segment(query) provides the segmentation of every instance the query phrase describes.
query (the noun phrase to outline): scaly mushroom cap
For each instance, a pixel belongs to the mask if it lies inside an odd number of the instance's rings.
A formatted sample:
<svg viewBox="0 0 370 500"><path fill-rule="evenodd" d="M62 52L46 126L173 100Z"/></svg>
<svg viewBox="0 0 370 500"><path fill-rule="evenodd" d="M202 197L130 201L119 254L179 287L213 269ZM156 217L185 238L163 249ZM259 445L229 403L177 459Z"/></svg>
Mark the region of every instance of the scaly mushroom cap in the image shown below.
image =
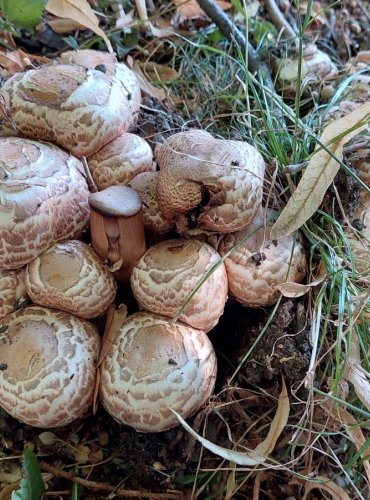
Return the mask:
<svg viewBox="0 0 370 500"><path fill-rule="evenodd" d="M50 246L61 240L79 237L89 221L88 188L84 175L83 167L80 161L53 145L20 138L0 138L0 268L12 269L21 267L35 258Z"/></svg>
<svg viewBox="0 0 370 500"><path fill-rule="evenodd" d="M26 284L28 293L33 302L39 305L65 311L82 318L88 319L96 317L104 313L113 301L115 296L117 286L112 274L103 266L103 262L90 246L78 240L72 240L56 244L47 250L33 261L28 264L26 274Z"/></svg>
<svg viewBox="0 0 370 500"><path fill-rule="evenodd" d="M313 83L315 84L322 83L323 78L328 78L337 74L337 69L335 65L327 54L319 50L316 45L310 45L304 48L301 66L302 85L305 87ZM281 60L280 59L277 74L279 82L285 92L294 92L296 89L299 70L299 60L298 56L294 58Z"/></svg>
<svg viewBox="0 0 370 500"><path fill-rule="evenodd" d="M123 87L117 79L112 78L100 71L88 69L81 66L65 65L54 65L18 74L9 79L1 88L1 93L5 101L5 110L15 124L19 134L32 139L38 139L52 142L66 149L77 157L90 156L116 137L127 130L131 122L132 114Z"/></svg>
<svg viewBox="0 0 370 500"><path fill-rule="evenodd" d="M75 64L83 66L87 68L94 69L98 66L99 69L111 76L115 76L120 82L127 98L132 114L132 122L135 122L140 108L141 98L141 94L140 85L134 72L126 65L118 62L115 54L88 49L84 50L70 51L63 52L60 57L62 62L66 64Z"/></svg>
<svg viewBox="0 0 370 500"><path fill-rule="evenodd" d="M96 373L96 365L100 347L100 339L94 326L69 314L40 307L34 306L16 311L0 320L0 404L10 415L26 424L43 428L65 426L84 413L92 402Z"/></svg>
<svg viewBox="0 0 370 500"><path fill-rule="evenodd" d="M352 224L359 229L358 238L351 232L348 231L348 236L354 256L355 267L358 272L362 274L365 279L370 279L370 195L364 191L361 196L361 201L360 206L354 215Z"/></svg>
<svg viewBox="0 0 370 500"><path fill-rule="evenodd" d="M166 219L161 210L157 201L156 194L158 172L144 172L137 175L130 181L129 185L138 192L143 202L143 215L145 228L157 234L164 234L169 232L174 228L175 224L173 220Z"/></svg>
<svg viewBox="0 0 370 500"><path fill-rule="evenodd" d="M216 357L211 343L204 332L179 323L171 324L166 318L148 313L136 313L129 317L122 327L101 367L100 399L106 409L114 419L141 432L161 432L177 426L178 422L171 411L172 408L186 418L198 410L213 392L216 375Z"/></svg>
<svg viewBox="0 0 370 500"><path fill-rule="evenodd" d="M281 295L276 286L287 281L301 283L306 275L306 259L304 251L299 241L294 244L293 236L284 237L277 241L271 241L270 236L271 223L265 228L259 229L227 257L225 261L229 285L229 292L243 305L249 307L261 307L273 305ZM220 255L223 256L244 238L254 231L263 221L262 217L256 217L250 225L241 231L225 236L219 246Z"/></svg>
<svg viewBox="0 0 370 500"><path fill-rule="evenodd" d="M218 232L233 232L246 226L262 203L262 190L265 165L262 157L254 147L241 141L219 140L212 137L209 133L199 130L193 130L172 135L163 144L156 146L155 155L160 167L157 186L157 200L166 218L176 220L179 232L188 229L198 228Z"/></svg>
<svg viewBox="0 0 370 500"><path fill-rule="evenodd" d="M148 143L140 137L130 133L124 133L107 144L90 158L88 164L95 183L99 190L115 185L127 185L133 177L142 172L151 171L155 170L152 151Z"/></svg>
<svg viewBox="0 0 370 500"><path fill-rule="evenodd" d="M16 309L27 299L27 295L25 281L25 267L15 270L0 269L0 319L11 313Z"/></svg>
<svg viewBox="0 0 370 500"><path fill-rule="evenodd" d="M210 245L196 240L184 239L163 241L149 248L133 269L131 276L131 282L132 290L139 304L143 309L172 318L176 315L198 283L220 258L219 254ZM225 303L227 299L227 278L224 264L221 264L208 278L188 304L179 319L192 327L201 329L207 332L215 326L223 313Z"/></svg>

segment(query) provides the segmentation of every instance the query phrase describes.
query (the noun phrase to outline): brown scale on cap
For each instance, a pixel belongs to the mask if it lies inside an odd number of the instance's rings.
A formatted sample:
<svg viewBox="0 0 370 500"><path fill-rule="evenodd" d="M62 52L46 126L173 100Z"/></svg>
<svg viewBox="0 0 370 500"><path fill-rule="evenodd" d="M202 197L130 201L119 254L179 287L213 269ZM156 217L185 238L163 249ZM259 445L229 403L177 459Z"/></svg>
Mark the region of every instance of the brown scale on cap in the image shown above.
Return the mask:
<svg viewBox="0 0 370 500"><path fill-rule="evenodd" d="M124 133L107 144L98 152L91 156L88 163L93 178L98 189L101 190L114 185L126 185L138 174L142 172L150 172L155 170L155 164L153 160L153 153L148 143L140 137L130 133Z"/></svg>
<svg viewBox="0 0 370 500"><path fill-rule="evenodd" d="M131 288L141 308L169 317L175 317L189 295L204 276L220 258L216 250L208 244L196 240L186 239L178 239L161 242L149 248L133 269L131 277ZM193 327L208 331L214 327L223 313L226 300L228 287L225 267L222 263L208 278L188 304L178 319Z"/></svg>
<svg viewBox="0 0 370 500"><path fill-rule="evenodd" d="M0 321L0 405L13 417L29 425L45 428L64 426L81 416L88 408L92 401L96 372L96 367L100 346L99 336L94 326L69 314L40 307L32 306L12 313Z"/></svg>
<svg viewBox="0 0 370 500"><path fill-rule="evenodd" d="M271 224L259 229L226 258L225 263L229 285L229 292L243 305L249 307L262 307L272 305L277 301L280 295L277 285L289 281L301 283L306 275L306 258L302 245L298 240L294 245L294 236L288 236L272 242L269 235ZM244 238L257 229L259 225L263 223L263 218L258 216L244 229L233 234L225 235L218 248L221 256L223 256Z"/></svg>
<svg viewBox="0 0 370 500"><path fill-rule="evenodd" d="M24 303L27 298L27 295L25 281L25 268L19 268L21 269L12 270L0 269L0 318L1 318L12 312Z"/></svg>
<svg viewBox="0 0 370 500"><path fill-rule="evenodd" d="M5 102L4 108L14 123L19 134L29 138L53 142L69 151L77 157L90 156L116 137L127 130L130 125L132 115L126 95L119 81L100 72L80 66L66 65L54 65L18 74L9 79L0 90Z"/></svg>
<svg viewBox="0 0 370 500"><path fill-rule="evenodd" d="M135 176L130 182L130 186L138 192L143 202L143 215L145 228L157 234L164 234L169 232L173 229L175 225L174 221L166 219L159 206L156 196L157 181L158 177L158 172L144 172Z"/></svg>
<svg viewBox="0 0 370 500"><path fill-rule="evenodd" d="M90 246L78 240L73 240L60 243L50 248L27 265L26 284L28 293L33 302L43 306L65 311L82 318L88 319L96 317L104 313L113 301L116 293L116 283L111 273L103 266L103 262Z"/></svg>
<svg viewBox="0 0 370 500"><path fill-rule="evenodd" d="M21 267L36 257L50 246L61 240L79 237L89 221L88 188L81 162L64 151L53 145L20 138L0 138L0 267L12 269Z"/></svg>
<svg viewBox="0 0 370 500"><path fill-rule="evenodd" d="M160 207L166 217L175 221L180 232L196 228L218 232L233 232L246 226L262 203L262 190L265 166L263 158L255 148L244 142L214 139L207 131L193 130L172 135L163 144L156 146L155 155L160 167L157 186L157 198Z"/></svg>
<svg viewBox="0 0 370 500"><path fill-rule="evenodd" d="M166 318L148 313L135 313L125 321L101 367L100 401L115 420L128 425L141 432L161 432L177 426L178 422L171 411L172 408L186 418L198 410L212 394L216 376L216 357L211 343L204 332L179 323L173 325Z"/></svg>

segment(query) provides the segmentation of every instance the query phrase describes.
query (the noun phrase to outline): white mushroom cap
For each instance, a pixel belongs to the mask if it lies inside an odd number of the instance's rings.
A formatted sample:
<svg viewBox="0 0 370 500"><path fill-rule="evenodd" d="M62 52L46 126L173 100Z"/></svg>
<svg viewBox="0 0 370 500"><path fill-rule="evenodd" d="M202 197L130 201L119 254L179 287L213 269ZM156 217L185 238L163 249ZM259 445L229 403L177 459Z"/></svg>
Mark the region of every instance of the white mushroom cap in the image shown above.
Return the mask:
<svg viewBox="0 0 370 500"><path fill-rule="evenodd" d="M304 48L303 56L301 64L301 73L303 86L307 86L311 83L322 83L322 79L325 78L331 77L337 74L337 69L334 63L326 53L318 49L316 45L310 45ZM299 59L297 55L296 57L279 61L278 79L285 90L295 90L297 83L299 68Z"/></svg>
<svg viewBox="0 0 370 500"><path fill-rule="evenodd" d="M216 375L216 356L211 343L204 332L179 323L173 325L165 318L150 313L136 313L129 317L123 325L101 367L100 399L106 409L114 419L141 432L161 432L177 426L178 422L171 411L172 408L186 418L198 410L213 392Z"/></svg>
<svg viewBox="0 0 370 500"><path fill-rule="evenodd" d="M72 240L56 244L27 265L26 284L28 293L33 302L39 305L65 311L82 318L89 319L103 314L114 300L117 286L112 274L103 266L103 262L90 246L78 240Z"/></svg>
<svg viewBox="0 0 370 500"><path fill-rule="evenodd" d="M66 64L75 64L83 66L87 68L94 69L98 66L104 65L107 74L111 76L115 76L120 82L125 92L133 117L133 121L134 121L139 110L141 101L141 94L139 82L135 74L128 66L123 63L119 63L115 55L111 53L102 52L97 50L85 49L86 50L68 51L62 53L60 57L62 62Z"/></svg>
<svg viewBox="0 0 370 500"><path fill-rule="evenodd" d="M15 123L19 134L29 138L49 141L59 145L78 157L90 156L116 137L127 130L131 122L132 115L125 92L119 81L99 71L72 65L53 65L17 74L8 80L0 89L5 102L5 110Z"/></svg>
<svg viewBox="0 0 370 500"><path fill-rule="evenodd" d="M165 216L176 221L179 232L197 227L203 229L218 232L233 232L246 226L261 205L263 181L265 166L263 158L254 147L241 141L219 140L212 137L209 133L199 130L193 130L172 135L163 144L156 146L155 155L160 167L157 186L157 200Z"/></svg>
<svg viewBox="0 0 370 500"><path fill-rule="evenodd" d="M0 320L0 405L13 417L29 425L45 428L64 426L83 414L92 402L96 373L96 367L100 346L100 339L94 326L69 314L40 307L34 306L16 311Z"/></svg>
<svg viewBox="0 0 370 500"><path fill-rule="evenodd" d="M185 239L163 241L149 248L133 269L131 276L131 288L141 308L169 317L175 317L189 295L199 282L220 258L216 250L206 243L195 240ZM179 319L192 327L201 329L207 332L215 326L223 313L226 300L228 287L225 267L223 262L208 278L188 304Z"/></svg>
<svg viewBox="0 0 370 500"><path fill-rule="evenodd" d="M292 235L284 237L277 241L272 241L269 236L271 223L265 228L259 229L227 257L225 261L229 285L229 292L243 305L249 307L269 306L276 302L281 294L276 286L287 281L301 283L306 275L306 257L300 241L295 242ZM256 217L251 224L241 231L224 236L219 246L219 253L223 256L244 238L254 231L264 220L260 217Z"/></svg>
<svg viewBox="0 0 370 500"><path fill-rule="evenodd" d="M147 142L139 136L129 133L124 133L107 144L98 152L91 156L88 163L94 181L99 190L115 185L127 185L133 177L142 172L151 171L155 171L155 165L153 159L153 154L151 148Z"/></svg>
<svg viewBox="0 0 370 500"><path fill-rule="evenodd" d="M158 172L144 172L135 176L130 182L130 186L138 192L143 202L143 215L145 228L157 234L164 234L169 232L174 228L175 224L173 220L167 220L161 210L157 201L156 194L157 181L158 177Z"/></svg>
<svg viewBox="0 0 370 500"><path fill-rule="evenodd" d="M13 270L0 269L0 319L9 314L19 307L27 298L27 295L25 281L25 267L19 269Z"/></svg>
<svg viewBox="0 0 370 500"><path fill-rule="evenodd" d="M0 138L0 268L11 269L21 267L36 257L50 246L61 240L79 237L89 221L88 188L81 162L72 156L53 145L20 138Z"/></svg>

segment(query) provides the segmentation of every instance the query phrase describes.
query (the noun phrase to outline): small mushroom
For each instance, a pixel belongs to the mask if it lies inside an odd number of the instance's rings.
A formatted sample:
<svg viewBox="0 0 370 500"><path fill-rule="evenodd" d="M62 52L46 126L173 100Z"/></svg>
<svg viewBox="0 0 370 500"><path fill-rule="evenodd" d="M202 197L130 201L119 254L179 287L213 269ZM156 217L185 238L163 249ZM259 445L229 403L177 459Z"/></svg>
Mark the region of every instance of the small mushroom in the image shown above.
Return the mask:
<svg viewBox="0 0 370 500"><path fill-rule="evenodd" d="M14 311L27 300L27 295L25 281L25 267L19 269L13 270L0 269L0 319Z"/></svg>
<svg viewBox="0 0 370 500"><path fill-rule="evenodd" d="M1 89L1 94L4 101L4 112L11 119L20 135L29 138L53 142L69 151L77 157L90 156L116 137L127 130L131 123L132 113L125 93L120 82L100 71L72 65L53 65L17 74L5 82ZM4 113L0 117L0 123L5 120Z"/></svg>
<svg viewBox="0 0 370 500"><path fill-rule="evenodd" d="M168 317L173 317L177 314L189 295L200 281L220 258L216 250L206 243L189 239L180 239L163 241L149 248L133 269L131 277L131 284L132 290L141 308ZM214 270L189 302L179 319L189 325L207 332L215 326L223 313L227 295L227 280L225 267L223 263Z"/></svg>
<svg viewBox="0 0 370 500"><path fill-rule="evenodd" d="M0 138L0 268L12 269L22 267L58 241L73 238L77 238L81 235L89 220L89 209L88 200L89 192L82 165L80 161L54 145L15 137Z"/></svg>
<svg viewBox="0 0 370 500"><path fill-rule="evenodd" d="M327 54L318 49L316 45L307 45L303 51L303 57L301 63L301 68L302 88L312 87L312 85L317 86L322 83L324 79L328 79L334 77L337 73L337 69L335 65ZM279 83L283 90L285 96L295 95L299 71L299 57L298 56L287 59L280 60L278 65L277 76Z"/></svg>
<svg viewBox="0 0 370 500"><path fill-rule="evenodd" d="M144 225L147 230L157 234L164 234L169 232L173 229L175 225L174 221L166 219L159 206L156 196L156 192L158 172L144 172L137 175L131 180L129 185L138 192L143 202L143 209Z"/></svg>
<svg viewBox="0 0 370 500"><path fill-rule="evenodd" d="M33 302L39 305L65 311L82 318L89 319L102 315L108 308L113 301L116 293L116 283L111 273L103 266L103 262L90 246L78 240L72 240L56 244L47 250L27 265L26 278L27 291Z"/></svg>
<svg viewBox="0 0 370 500"><path fill-rule="evenodd" d="M101 367L100 400L107 411L114 419L141 432L161 432L179 425L171 409L176 411L186 418L198 410L213 393L216 375L216 356L211 343L204 332L179 323L173 324L163 317L147 313L135 313L125 321Z"/></svg>
<svg viewBox="0 0 370 500"><path fill-rule="evenodd" d="M12 416L26 424L43 428L65 426L83 414L92 402L96 372L96 367L100 346L99 336L94 326L67 313L35 306L31 306L11 313L0 321L0 406Z"/></svg>
<svg viewBox="0 0 370 500"><path fill-rule="evenodd" d="M261 155L253 146L240 141L215 139L207 132L200 130L193 130L172 135L154 150L160 169L157 186L157 199L164 216L175 221L179 232L195 228L226 233L238 230L247 225L261 205L265 164Z"/></svg>
<svg viewBox="0 0 370 500"><path fill-rule="evenodd" d="M148 143L140 137L130 133L124 133L107 144L100 150L89 158L88 164L95 183L98 189L101 190L114 185L126 185L138 174L142 172L150 172L155 170L152 151Z"/></svg>
<svg viewBox="0 0 370 500"><path fill-rule="evenodd" d="M262 217L256 216L252 223L244 229L233 234L225 235L219 246L220 255L223 256L244 238L249 237L224 260L229 284L229 292L243 305L249 307L261 307L273 305L279 298L280 292L277 286L287 281L301 283L306 275L306 259L303 247L299 241L295 241L292 235L287 236L273 242L269 236L271 225L257 229L259 225L264 223Z"/></svg>
<svg viewBox="0 0 370 500"><path fill-rule="evenodd" d="M125 93L132 113L132 125L135 121L139 111L141 100L141 94L140 85L134 72L126 65L118 62L115 54L88 49L85 50L67 51L61 54L61 62L65 64L74 64L83 66L92 69L96 69L116 78L121 84Z"/></svg>

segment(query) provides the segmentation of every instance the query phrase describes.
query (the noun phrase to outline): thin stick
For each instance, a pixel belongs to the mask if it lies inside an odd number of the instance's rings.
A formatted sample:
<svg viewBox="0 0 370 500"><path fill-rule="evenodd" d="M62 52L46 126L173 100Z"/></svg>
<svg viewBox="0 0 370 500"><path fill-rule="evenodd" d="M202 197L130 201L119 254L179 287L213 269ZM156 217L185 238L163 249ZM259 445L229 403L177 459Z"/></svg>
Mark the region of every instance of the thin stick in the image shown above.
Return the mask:
<svg viewBox="0 0 370 500"><path fill-rule="evenodd" d="M151 499L164 499L177 500L185 497L178 491L174 491L171 493L155 493L132 490L128 490L118 487L116 487L108 483L96 482L87 480L68 472L62 470L43 461L40 461L40 465L41 469L45 470L57 477L61 477L85 487L90 490L101 491L114 492L116 496L144 499L144 498Z"/></svg>
<svg viewBox="0 0 370 500"><path fill-rule="evenodd" d="M292 38L294 42L297 46L299 42L297 34L288 22L274 0L265 0L265 4L266 8L271 20L276 27L281 31L283 39Z"/></svg>

